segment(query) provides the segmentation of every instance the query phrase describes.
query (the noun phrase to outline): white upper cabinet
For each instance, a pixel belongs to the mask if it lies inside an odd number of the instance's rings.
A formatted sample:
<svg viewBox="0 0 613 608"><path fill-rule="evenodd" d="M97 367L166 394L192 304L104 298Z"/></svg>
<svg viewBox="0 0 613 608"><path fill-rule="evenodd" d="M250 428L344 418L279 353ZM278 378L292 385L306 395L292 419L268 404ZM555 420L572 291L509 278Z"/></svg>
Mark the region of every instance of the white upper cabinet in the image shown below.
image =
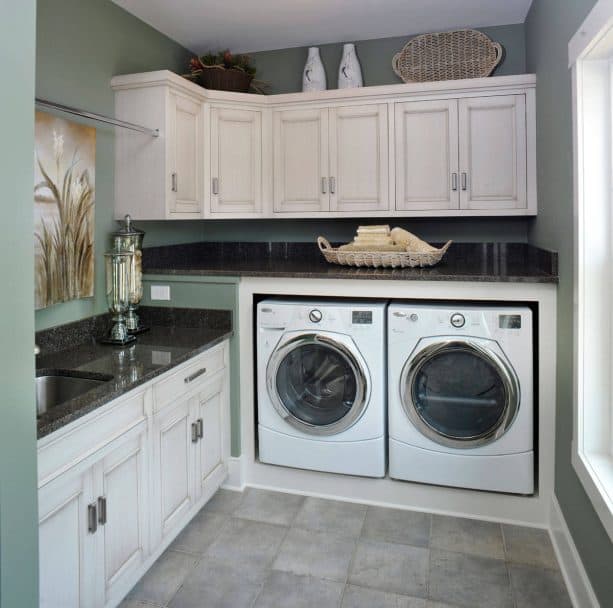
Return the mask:
<svg viewBox="0 0 613 608"><path fill-rule="evenodd" d="M404 84L268 96L207 90L166 71L114 77L111 84L116 92L116 116L121 119L162 130L159 139L118 129L116 137L116 217L131 213L135 219L399 217L521 216L537 214L536 159L535 75L503 76L456 81Z"/></svg>
<svg viewBox="0 0 613 608"><path fill-rule="evenodd" d="M458 184L458 112L457 99L448 100L396 103L395 108L396 191L396 209L401 211L422 210L459 209Z"/></svg>
<svg viewBox="0 0 613 608"><path fill-rule="evenodd" d="M328 108L273 111L273 139L274 211L278 213L347 212L358 213L362 212L385 211L389 210L389 145L387 104L369 104L369 105Z"/></svg>
<svg viewBox="0 0 613 608"><path fill-rule="evenodd" d="M461 186L461 209L495 210L500 209L525 209L527 205L527 173L526 118L525 95L511 95L460 99L459 103Z"/></svg>
<svg viewBox="0 0 613 608"><path fill-rule="evenodd" d="M239 110L231 108L212 107L210 117L210 215L227 214L259 214L262 210L262 112L257 110Z"/></svg>
<svg viewBox="0 0 613 608"><path fill-rule="evenodd" d="M113 80L115 89L115 113L118 119L160 130L158 137L123 129L116 129L115 140L115 218L121 218L128 213L135 219L194 219L203 217L204 192L203 187L204 114L203 101L180 88L161 83L157 85L134 88L117 84L126 78L120 77Z"/></svg>
<svg viewBox="0 0 613 608"><path fill-rule="evenodd" d="M170 89L169 94L168 123L168 167L167 196L169 213L179 217L183 215L200 217L203 211L203 131L202 104Z"/></svg>
<svg viewBox="0 0 613 608"><path fill-rule="evenodd" d="M330 175L329 180L330 202L330 210L347 212L374 211L387 211L389 207L389 163L388 108L387 104L369 104L371 105L340 107L331 109L329 116Z"/></svg>
<svg viewBox="0 0 613 608"><path fill-rule="evenodd" d="M299 110L273 110L273 180L274 212L321 212L329 210L328 174L328 109L301 109Z"/></svg>

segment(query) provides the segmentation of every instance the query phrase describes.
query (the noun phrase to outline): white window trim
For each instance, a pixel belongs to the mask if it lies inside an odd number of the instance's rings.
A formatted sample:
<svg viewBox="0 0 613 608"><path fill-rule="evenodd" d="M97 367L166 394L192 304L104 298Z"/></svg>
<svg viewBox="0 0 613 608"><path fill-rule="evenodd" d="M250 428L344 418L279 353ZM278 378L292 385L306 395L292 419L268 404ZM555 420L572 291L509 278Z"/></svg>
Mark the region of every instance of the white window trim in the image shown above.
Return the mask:
<svg viewBox="0 0 613 608"><path fill-rule="evenodd" d="M573 107L574 193L574 425L572 452L573 466L609 536L613 542L613 392L613 329L611 321L613 309L613 238L613 177L613 129L611 108L613 104L613 41L610 55L595 55L613 34L613 0L599 0L569 43L569 61L572 72Z"/></svg>

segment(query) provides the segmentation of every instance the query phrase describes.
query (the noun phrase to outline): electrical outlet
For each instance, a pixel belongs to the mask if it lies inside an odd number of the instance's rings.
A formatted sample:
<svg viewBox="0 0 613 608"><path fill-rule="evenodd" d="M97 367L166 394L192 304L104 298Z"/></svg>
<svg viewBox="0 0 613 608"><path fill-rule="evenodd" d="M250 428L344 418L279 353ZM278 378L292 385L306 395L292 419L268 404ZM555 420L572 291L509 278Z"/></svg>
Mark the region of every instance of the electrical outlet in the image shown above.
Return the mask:
<svg viewBox="0 0 613 608"><path fill-rule="evenodd" d="M170 285L151 285L150 294L150 299L153 301L171 301L170 289Z"/></svg>

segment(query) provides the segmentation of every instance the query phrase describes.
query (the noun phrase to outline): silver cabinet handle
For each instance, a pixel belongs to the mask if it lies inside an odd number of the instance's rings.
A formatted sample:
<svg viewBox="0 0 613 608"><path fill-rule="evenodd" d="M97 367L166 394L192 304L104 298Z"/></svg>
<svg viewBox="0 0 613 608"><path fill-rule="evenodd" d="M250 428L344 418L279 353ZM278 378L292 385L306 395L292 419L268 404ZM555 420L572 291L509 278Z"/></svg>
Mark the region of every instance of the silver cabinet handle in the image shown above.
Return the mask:
<svg viewBox="0 0 613 608"><path fill-rule="evenodd" d="M197 432L198 438L202 439L203 437L203 419L201 418L200 417L197 421Z"/></svg>
<svg viewBox="0 0 613 608"><path fill-rule="evenodd" d="M452 191L457 191L458 187L458 174L454 172L453 174L452 172Z"/></svg>
<svg viewBox="0 0 613 608"><path fill-rule="evenodd" d="M88 533L94 534L97 530L97 508L96 503L92 503L88 505L88 515L87 513L88 521Z"/></svg>
<svg viewBox="0 0 613 608"><path fill-rule="evenodd" d="M335 193L336 186L336 182L335 177L331 176L330 179L330 193L333 194Z"/></svg>
<svg viewBox="0 0 613 608"><path fill-rule="evenodd" d="M461 187L463 191L466 191L467 189L467 174L466 172L462 172L461 177Z"/></svg>
<svg viewBox="0 0 613 608"><path fill-rule="evenodd" d="M219 193L219 180L217 177L213 177L215 178L212 178L212 192L214 195L218 195Z"/></svg>
<svg viewBox="0 0 613 608"><path fill-rule="evenodd" d="M176 172L171 173L171 189L174 193L178 191L178 176Z"/></svg>
<svg viewBox="0 0 613 608"><path fill-rule="evenodd" d="M197 423L195 422L191 424L191 439L192 443L196 443L198 440L198 430Z"/></svg>
<svg viewBox="0 0 613 608"><path fill-rule="evenodd" d="M326 194L327 193L326 182L326 177L322 177L321 180L321 188L322 194Z"/></svg>
<svg viewBox="0 0 613 608"><path fill-rule="evenodd" d="M100 496L98 499L98 523L101 525L105 525L107 522L107 502L106 497Z"/></svg>
<svg viewBox="0 0 613 608"><path fill-rule="evenodd" d="M202 375L206 373L207 369L204 367L199 369L185 378L183 382L187 384L193 381Z"/></svg>

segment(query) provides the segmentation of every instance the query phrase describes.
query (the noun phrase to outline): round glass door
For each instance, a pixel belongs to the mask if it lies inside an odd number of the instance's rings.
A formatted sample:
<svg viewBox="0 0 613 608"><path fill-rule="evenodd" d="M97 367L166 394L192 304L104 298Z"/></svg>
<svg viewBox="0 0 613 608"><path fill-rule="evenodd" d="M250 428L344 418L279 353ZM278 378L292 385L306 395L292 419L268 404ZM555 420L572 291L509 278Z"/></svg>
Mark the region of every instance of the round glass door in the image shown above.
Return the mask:
<svg viewBox="0 0 613 608"><path fill-rule="evenodd" d="M365 375L353 354L342 344L325 336L309 334L300 336L286 343L274 352L268 367L267 378L269 393L278 412L292 425L310 434L333 434L347 429L360 417L365 406L366 381Z"/></svg>
<svg viewBox="0 0 613 608"><path fill-rule="evenodd" d="M504 434L513 421L519 406L519 386L514 370L503 358L478 342L450 340L427 346L406 364L401 383L402 403L409 418L422 433L439 444L451 447L475 447L492 442Z"/></svg>

